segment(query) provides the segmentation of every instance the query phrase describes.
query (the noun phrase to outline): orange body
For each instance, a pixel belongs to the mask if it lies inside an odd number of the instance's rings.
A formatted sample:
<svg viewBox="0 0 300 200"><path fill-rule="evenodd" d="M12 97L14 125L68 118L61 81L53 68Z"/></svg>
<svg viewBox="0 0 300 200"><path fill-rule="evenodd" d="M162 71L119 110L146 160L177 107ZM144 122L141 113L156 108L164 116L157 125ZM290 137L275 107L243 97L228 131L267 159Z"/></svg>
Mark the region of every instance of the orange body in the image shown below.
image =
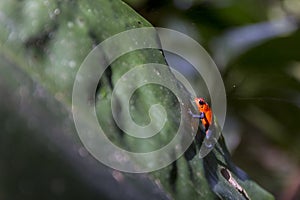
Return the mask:
<svg viewBox="0 0 300 200"><path fill-rule="evenodd" d="M203 112L204 116L201 120L202 123L205 128L205 131L207 131L212 122L212 111L208 104L207 104L203 98L195 98L194 100L197 106L200 113L201 115Z"/></svg>

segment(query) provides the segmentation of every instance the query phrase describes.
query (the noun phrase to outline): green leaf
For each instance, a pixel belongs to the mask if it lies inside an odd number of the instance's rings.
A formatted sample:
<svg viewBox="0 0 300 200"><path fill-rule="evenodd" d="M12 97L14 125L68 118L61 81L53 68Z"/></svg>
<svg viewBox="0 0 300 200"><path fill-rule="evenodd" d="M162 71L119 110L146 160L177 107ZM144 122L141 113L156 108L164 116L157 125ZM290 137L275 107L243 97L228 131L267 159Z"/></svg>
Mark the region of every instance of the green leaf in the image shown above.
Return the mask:
<svg viewBox="0 0 300 200"><path fill-rule="evenodd" d="M117 199L121 196L125 199L166 199L170 198L181 199L188 197L192 199L204 198L211 199L217 196L223 199L233 199L242 198L243 194L222 175L220 170L225 168L234 178L251 198L258 196L264 199L273 199L270 195L250 180L242 180L237 169L229 159L229 155L223 142L219 143L218 148L202 160L195 156L190 162L183 156L171 165L157 171L147 174L127 174L109 168L99 163L90 155L86 151L78 139L71 112L72 92L76 74L82 62L95 45L113 35L133 28L151 26L149 23L124 3L120 1L95 0L68 1L17 1L5 0L0 3L0 45L0 55L1 59L0 78L1 95L7 98L1 98L1 110L9 113L9 119L5 119L8 124L21 123L14 127L4 129L2 137L14 140L8 133L12 132L16 134L20 131L20 139L28 145L37 145L37 150L42 149L44 153L42 157L52 158L54 163L62 163L60 176L69 180L76 179L74 188L84 185L82 193L77 189L66 192L63 197L73 199L73 193L84 196L92 190L91 196L104 197L108 199ZM120 77L137 65L149 63L167 64L159 49L148 49L135 51L118 58L110 67L101 78L98 86L96 107L99 121L105 128L110 130L108 136L116 144L134 151L147 151L162 147L169 141L177 130L179 121L181 115L185 116L185 120L197 128L187 113L188 108L192 108L189 94L178 82L168 68L161 68L157 67L153 69L162 77L169 80L184 101L179 103L174 95L165 88L154 85L147 85L142 87L134 93L133 98L132 119L138 123L145 124L149 123L148 111L151 105L160 102L166 110L168 118L168 122L159 136L142 143L131 137L124 134L115 124L111 114L110 102L113 89ZM49 177L42 173L48 173L47 165L38 166L30 164L26 165L24 160L20 165L25 165L29 168L20 172L29 173L29 180L40 187L47 183ZM31 189L25 188L20 191L15 189L19 181L15 176L12 182L2 193L9 199L17 196L22 197L29 193L31 198L40 197L45 198L48 194L41 191L35 196ZM29 155L36 155L34 150L29 152L21 151L16 155L16 160ZM123 98L124 94L119 93L117 97L121 105L128 102ZM148 78L149 74L139 74L138 79L142 80ZM5 164L5 169L9 169L9 174L13 174L15 169ZM47 158L36 158L36 162L47 163ZM36 171L41 171L43 179L33 180L40 174L35 174ZM119 44L119 47L130 45L129 40ZM159 47L155 36L150 40ZM51 173L49 178L55 178L55 173ZM25 149L20 143L16 148ZM157 156L149 163L159 160ZM185 104L180 112L180 103ZM6 177L2 185L11 177ZM55 194L57 184L53 184ZM3 145L11 151L9 145ZM27 137L37 139L26 140ZM185 129L190 130L191 126Z"/></svg>

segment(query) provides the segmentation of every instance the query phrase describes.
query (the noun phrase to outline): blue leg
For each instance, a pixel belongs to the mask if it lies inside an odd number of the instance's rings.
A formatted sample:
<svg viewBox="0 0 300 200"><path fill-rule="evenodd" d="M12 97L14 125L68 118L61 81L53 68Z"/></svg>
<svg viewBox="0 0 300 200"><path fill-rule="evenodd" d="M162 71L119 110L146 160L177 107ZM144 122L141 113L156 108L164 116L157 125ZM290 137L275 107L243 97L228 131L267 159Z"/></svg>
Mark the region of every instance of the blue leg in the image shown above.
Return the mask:
<svg viewBox="0 0 300 200"><path fill-rule="evenodd" d="M192 110L189 110L189 114L194 118L204 119L205 116L203 112L200 113L200 115L195 114L190 111Z"/></svg>

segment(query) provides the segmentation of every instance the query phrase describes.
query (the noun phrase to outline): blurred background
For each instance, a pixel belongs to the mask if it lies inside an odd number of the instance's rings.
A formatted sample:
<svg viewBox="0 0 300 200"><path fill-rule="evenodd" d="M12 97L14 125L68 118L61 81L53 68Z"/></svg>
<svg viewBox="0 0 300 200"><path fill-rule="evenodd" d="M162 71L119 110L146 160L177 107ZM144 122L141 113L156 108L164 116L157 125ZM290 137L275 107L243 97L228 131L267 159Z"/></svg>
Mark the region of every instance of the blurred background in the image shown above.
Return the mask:
<svg viewBox="0 0 300 200"><path fill-rule="evenodd" d="M219 68L226 88L227 98L227 115L223 133L227 144L232 154L234 163L247 172L253 180L281 200L293 200L300 199L300 33L300 0L125 0L130 6L154 26L169 28L185 33L200 43L209 53ZM58 0L56 4L49 1L41 6L44 10L33 3L42 1L15 1L0 1L0 38L7 38L11 41L4 44L0 43L0 127L0 199L100 199L117 199L126 191L125 197L140 199L146 195L150 200L152 194L165 196L157 181L150 181L141 175L137 180L128 175L112 171L113 178L109 177L108 170L89 157L87 151L79 145L79 139L71 136L74 127L68 126L73 117L56 101L63 102L65 85L60 86L71 79L66 74L74 74L76 62L67 62L69 57L76 55L81 56L92 46L87 39L78 40L79 46L67 46L85 30L80 29L81 21L69 22L69 15L72 20L72 7L66 9L61 2L66 2L72 5L76 1L68 0L64 1ZM30 38L25 44L25 51L28 57L33 56L45 66L37 66L22 71L22 59L18 57L21 51L14 39L20 35L23 44L26 37L35 31L25 24L19 23L20 29L14 29L13 25L23 20L36 28L32 19L40 18L42 22L49 18L53 19L60 14L61 10L55 9L59 4L68 18L60 21L63 25L55 37L67 36L63 43L58 42L43 50L52 37L51 32L59 26L55 21L53 26L45 26L39 38ZM168 54L168 63L175 64L180 72L195 84L202 85L203 81L187 63ZM30 71L44 71L43 67L53 81L49 81L50 88L58 85L63 88L52 97L40 85L34 83L35 74ZM19 11L21 2L27 6L21 11L28 15L28 19L23 19ZM57 55L49 53L47 48L57 49ZM26 50L27 46L34 46L34 53ZM53 59L52 55L62 58L61 63ZM43 61L45 55L50 54L48 63ZM67 30L75 27L77 32L73 34ZM3 8L8 16L15 15L17 20L5 16ZM48 67L52 61L57 65L52 68ZM64 46L71 51L61 52ZM209 100L209 94L205 93L202 95ZM60 64L69 66L65 68L59 68ZM50 10L51 16L44 14ZM33 77L28 78L27 72ZM38 115L42 112L47 114Z"/></svg>
<svg viewBox="0 0 300 200"><path fill-rule="evenodd" d="M170 28L187 34L204 46L216 63L222 75L227 93L227 116L223 133L235 163L243 169L257 182L263 187L272 193L279 199L300 199L300 66L300 34L299 30L300 8L300 0L226 0L222 1L212 0L164 0L160 1L144 0L127 0L126 2L130 5L141 15L155 26ZM197 84L197 77L186 63L182 62L180 68L182 72Z"/></svg>

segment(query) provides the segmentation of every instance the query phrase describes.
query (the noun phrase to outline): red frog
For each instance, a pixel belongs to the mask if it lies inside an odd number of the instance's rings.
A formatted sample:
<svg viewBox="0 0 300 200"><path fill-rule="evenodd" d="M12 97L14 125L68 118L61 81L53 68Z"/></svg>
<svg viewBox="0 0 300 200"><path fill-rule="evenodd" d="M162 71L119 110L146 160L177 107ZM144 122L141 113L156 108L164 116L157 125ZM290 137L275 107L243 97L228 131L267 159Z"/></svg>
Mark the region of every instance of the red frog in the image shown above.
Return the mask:
<svg viewBox="0 0 300 200"><path fill-rule="evenodd" d="M205 129L205 132L208 133L209 126L211 125L212 121L212 111L208 104L203 98L195 98L194 100L200 113L200 115L193 114L190 110L189 112L192 116L194 118L199 118L201 121Z"/></svg>

